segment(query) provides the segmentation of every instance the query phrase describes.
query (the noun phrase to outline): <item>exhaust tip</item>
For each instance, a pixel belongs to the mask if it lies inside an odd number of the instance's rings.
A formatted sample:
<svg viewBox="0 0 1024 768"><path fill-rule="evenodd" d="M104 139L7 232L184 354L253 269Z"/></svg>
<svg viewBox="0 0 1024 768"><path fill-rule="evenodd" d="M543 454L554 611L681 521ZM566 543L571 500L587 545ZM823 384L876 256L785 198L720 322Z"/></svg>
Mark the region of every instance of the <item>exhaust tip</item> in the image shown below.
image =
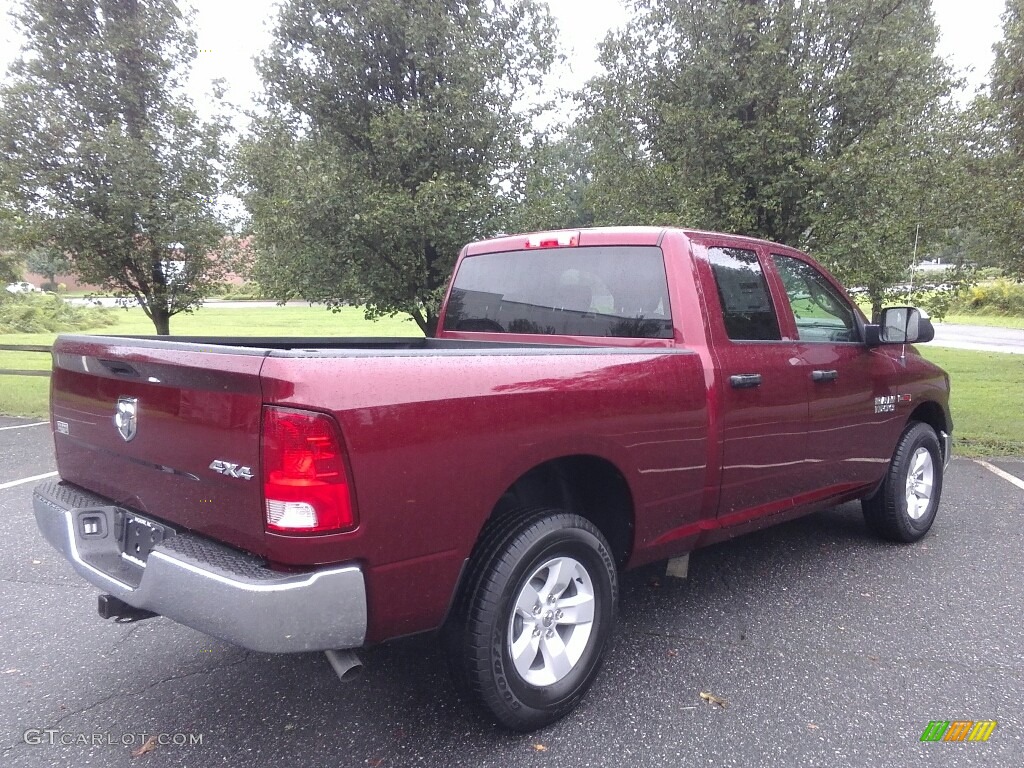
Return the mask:
<svg viewBox="0 0 1024 768"><path fill-rule="evenodd" d="M351 682L361 676L363 668L363 664L355 653L349 650L328 650L324 652L334 671L341 682Z"/></svg>

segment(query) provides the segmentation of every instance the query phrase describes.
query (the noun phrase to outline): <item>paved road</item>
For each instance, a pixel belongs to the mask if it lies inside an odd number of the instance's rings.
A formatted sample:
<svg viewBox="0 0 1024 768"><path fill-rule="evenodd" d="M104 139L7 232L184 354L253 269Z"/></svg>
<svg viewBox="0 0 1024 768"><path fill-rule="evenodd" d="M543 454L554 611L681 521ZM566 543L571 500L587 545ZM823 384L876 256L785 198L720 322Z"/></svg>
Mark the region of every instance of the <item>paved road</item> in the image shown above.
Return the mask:
<svg viewBox="0 0 1024 768"><path fill-rule="evenodd" d="M1018 329L935 323L935 337L931 345L981 351L1024 354L1024 330Z"/></svg>
<svg viewBox="0 0 1024 768"><path fill-rule="evenodd" d="M942 511L928 539L914 546L885 545L867 538L856 504L845 506L693 554L688 581L668 580L650 568L625 576L619 627L603 674L576 714L537 734L522 736L499 731L462 705L451 690L440 655L429 638L408 640L368 651L364 676L348 686L338 683L321 653L277 657L247 652L159 618L128 626L103 622L95 616L96 590L80 581L37 534L29 511L31 483L0 492L0 765L12 768L62 765L133 766L544 766L1024 766L1024 542L1022 536L1023 492L969 460L956 460L949 471ZM160 746L143 758L133 759L127 746L25 745L23 733L32 728L75 734L202 733L202 746ZM46 426L0 431L0 483L53 468ZM988 743L920 743L928 720L995 719L999 724ZM701 690L728 700L725 710L701 701ZM999 461L1001 468L1024 477L1024 461Z"/></svg>

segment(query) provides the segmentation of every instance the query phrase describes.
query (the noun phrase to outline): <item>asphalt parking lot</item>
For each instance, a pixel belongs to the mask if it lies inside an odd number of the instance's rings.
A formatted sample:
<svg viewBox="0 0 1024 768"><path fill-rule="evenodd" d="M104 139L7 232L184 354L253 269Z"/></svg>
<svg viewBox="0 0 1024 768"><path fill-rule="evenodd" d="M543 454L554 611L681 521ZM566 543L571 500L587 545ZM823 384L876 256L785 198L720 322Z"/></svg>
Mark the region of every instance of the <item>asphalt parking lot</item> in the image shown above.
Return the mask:
<svg viewBox="0 0 1024 768"><path fill-rule="evenodd" d="M667 579L652 567L624 576L619 627L602 675L576 713L542 732L520 736L497 730L461 703L451 689L440 654L429 637L403 641L365 652L365 673L352 684L339 683L322 654L274 656L251 653L158 618L127 626L102 621L96 616L96 589L82 582L37 533L31 511L32 482L4 488L6 483L54 470L48 425L3 430L27 421L0 419L0 766L544 766L1024 766L1024 491L972 461L957 458L947 474L942 508L930 535L916 546L885 545L867 537L857 505L847 505L693 554L688 580ZM986 743L921 743L921 733L931 720L995 720L999 724ZM201 745L164 744L137 758L131 754L143 744L138 734L201 736ZM1024 478L1024 460L992 462L1017 478ZM700 698L705 691L729 702L723 709Z"/></svg>

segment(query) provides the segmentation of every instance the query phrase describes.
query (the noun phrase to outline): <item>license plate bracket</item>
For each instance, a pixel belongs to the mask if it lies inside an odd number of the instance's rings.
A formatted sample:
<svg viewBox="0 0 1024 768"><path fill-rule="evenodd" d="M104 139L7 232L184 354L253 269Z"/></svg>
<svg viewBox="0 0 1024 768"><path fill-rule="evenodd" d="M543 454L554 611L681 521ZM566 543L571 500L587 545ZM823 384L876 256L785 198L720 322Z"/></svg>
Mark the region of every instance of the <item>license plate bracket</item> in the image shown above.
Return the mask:
<svg viewBox="0 0 1024 768"><path fill-rule="evenodd" d="M123 523L120 540L123 555L139 564L144 565L154 547L173 534L171 530L161 524L130 514L126 514Z"/></svg>

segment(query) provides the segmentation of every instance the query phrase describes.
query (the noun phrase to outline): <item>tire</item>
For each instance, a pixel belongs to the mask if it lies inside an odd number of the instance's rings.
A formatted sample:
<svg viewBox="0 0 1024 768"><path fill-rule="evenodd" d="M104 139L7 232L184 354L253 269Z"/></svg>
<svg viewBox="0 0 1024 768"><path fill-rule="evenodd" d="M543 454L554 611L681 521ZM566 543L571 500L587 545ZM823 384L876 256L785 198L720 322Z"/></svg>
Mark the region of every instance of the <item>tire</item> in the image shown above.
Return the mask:
<svg viewBox="0 0 1024 768"><path fill-rule="evenodd" d="M578 515L551 509L518 514L485 530L471 560L464 585L444 633L450 665L462 692L483 706L499 724L515 731L531 731L561 719L577 705L597 675L614 624L618 594L617 571L607 541L596 527Z"/></svg>
<svg viewBox="0 0 1024 768"><path fill-rule="evenodd" d="M895 542L910 543L921 539L929 530L935 518L941 496L943 476L943 459L938 437L931 426L919 422L910 422L899 439L883 483L875 494L862 500L862 508L868 528L878 537Z"/></svg>

